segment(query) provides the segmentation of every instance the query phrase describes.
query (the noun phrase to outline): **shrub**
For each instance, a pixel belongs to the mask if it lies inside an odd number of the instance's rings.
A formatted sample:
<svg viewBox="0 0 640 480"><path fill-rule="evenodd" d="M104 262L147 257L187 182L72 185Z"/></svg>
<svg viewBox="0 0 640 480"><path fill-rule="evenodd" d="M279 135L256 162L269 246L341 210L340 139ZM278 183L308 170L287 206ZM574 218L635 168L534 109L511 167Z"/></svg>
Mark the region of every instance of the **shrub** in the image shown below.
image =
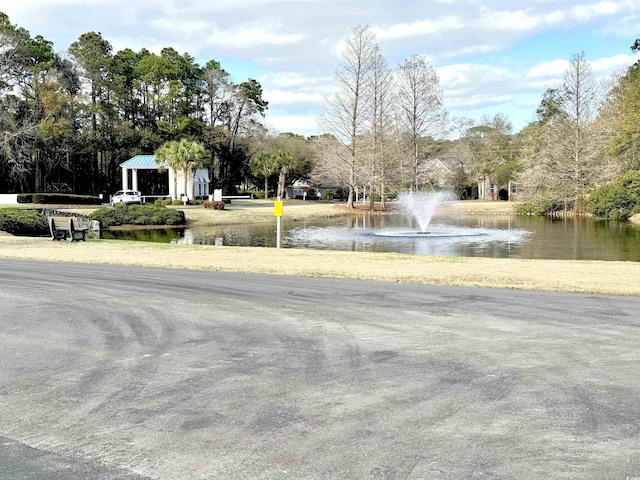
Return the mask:
<svg viewBox="0 0 640 480"><path fill-rule="evenodd" d="M264 191L260 190L246 190L238 192L238 195L251 195L253 199L264 199L265 195Z"/></svg>
<svg viewBox="0 0 640 480"><path fill-rule="evenodd" d="M106 228L123 225L185 225L185 216L183 210L172 209L157 205L131 205L119 204L112 208L102 208L92 213L88 218L99 221L102 227Z"/></svg>
<svg viewBox="0 0 640 480"><path fill-rule="evenodd" d="M334 197L334 193L332 190L328 189L324 191L321 200L324 201L332 201Z"/></svg>
<svg viewBox="0 0 640 480"><path fill-rule="evenodd" d="M103 200L96 196L68 194L64 193L35 193L31 194L19 194L17 199L18 203L52 204L91 205L99 205L103 203Z"/></svg>
<svg viewBox="0 0 640 480"><path fill-rule="evenodd" d="M175 199L170 202L170 205L175 206L179 206L183 205L183 203L182 201L178 199Z"/></svg>
<svg viewBox="0 0 640 480"><path fill-rule="evenodd" d="M543 192L537 195L536 195L527 202L520 204L517 209L519 213L531 215L550 215L556 212L562 211L565 207L565 206L555 199L552 196L550 192Z"/></svg>
<svg viewBox="0 0 640 480"><path fill-rule="evenodd" d="M17 208L2 208L0 211L0 230L14 235L35 236L47 235L49 231L46 217L36 210Z"/></svg>
<svg viewBox="0 0 640 480"><path fill-rule="evenodd" d="M613 220L626 220L630 217L640 212L640 171L633 170L626 173L609 184L601 186L592 192L587 202L586 207L587 211L591 213L598 218Z"/></svg>
<svg viewBox="0 0 640 480"><path fill-rule="evenodd" d="M219 210L223 210L225 207L225 203L222 201L204 201L202 204L203 207L209 209Z"/></svg>

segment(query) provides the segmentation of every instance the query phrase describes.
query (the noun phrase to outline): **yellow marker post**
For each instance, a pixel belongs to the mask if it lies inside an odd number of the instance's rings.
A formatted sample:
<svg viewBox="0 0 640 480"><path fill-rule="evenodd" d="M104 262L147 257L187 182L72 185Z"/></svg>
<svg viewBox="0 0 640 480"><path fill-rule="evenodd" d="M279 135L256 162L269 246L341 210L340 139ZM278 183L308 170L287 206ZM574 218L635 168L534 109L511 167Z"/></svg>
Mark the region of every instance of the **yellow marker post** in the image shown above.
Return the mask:
<svg viewBox="0 0 640 480"><path fill-rule="evenodd" d="M279 199L274 202L274 216L276 216L277 222L277 248L281 248L281 220L283 213L283 202Z"/></svg>
<svg viewBox="0 0 640 480"><path fill-rule="evenodd" d="M283 214L283 202L279 200L278 200L274 202L274 216L279 217L281 217Z"/></svg>

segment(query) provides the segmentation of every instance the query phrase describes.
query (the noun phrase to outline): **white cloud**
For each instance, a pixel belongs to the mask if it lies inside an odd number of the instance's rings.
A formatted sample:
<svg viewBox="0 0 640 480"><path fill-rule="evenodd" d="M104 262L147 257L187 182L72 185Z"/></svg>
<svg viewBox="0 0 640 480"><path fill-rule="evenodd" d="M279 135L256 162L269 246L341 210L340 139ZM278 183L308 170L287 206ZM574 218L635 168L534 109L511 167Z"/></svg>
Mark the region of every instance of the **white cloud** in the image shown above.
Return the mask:
<svg viewBox="0 0 640 480"><path fill-rule="evenodd" d="M394 40L410 37L430 35L445 31L450 32L454 30L458 30L465 27L465 22L460 18L453 16L447 16L434 21L429 19L425 20L416 21L409 23L398 23L385 27L378 26L371 29L376 35L377 39L381 41L393 39Z"/></svg>
<svg viewBox="0 0 640 480"><path fill-rule="evenodd" d="M287 114L275 112L267 113L266 123L269 130L281 133L285 133L290 132L297 133L306 137L319 134L318 122L318 118L315 112L304 114Z"/></svg>
<svg viewBox="0 0 640 480"><path fill-rule="evenodd" d="M259 80L264 83L268 83L277 88L313 88L313 85L318 84L328 83L332 82L332 77L328 76L305 74L293 71L281 71L262 75Z"/></svg>
<svg viewBox="0 0 640 480"><path fill-rule="evenodd" d="M622 17L620 16L612 19L597 30L600 35L617 37L631 40L637 38L640 22L640 15L636 14Z"/></svg>
<svg viewBox="0 0 640 480"><path fill-rule="evenodd" d="M457 87L462 85L471 86L481 83L492 82L504 82L511 77L510 71L505 68L490 65L470 64L457 64L436 69L442 86L446 88Z"/></svg>
<svg viewBox="0 0 640 480"><path fill-rule="evenodd" d="M500 50L500 48L494 45L472 45L470 46L463 46L457 50L453 50L446 52L439 57L444 58L449 58L465 56L469 56L480 55L489 53Z"/></svg>
<svg viewBox="0 0 640 480"><path fill-rule="evenodd" d="M577 19L582 21L589 20L596 17L611 16L619 13L631 7L631 3L628 1L619 1L615 2L609 1L605 1L592 4L579 5L574 7L569 10L569 16L572 18Z"/></svg>
<svg viewBox="0 0 640 480"><path fill-rule="evenodd" d="M541 62L530 69L526 76L529 78L534 79L556 77L562 77L570 65L570 61L562 59L555 59L548 62Z"/></svg>
<svg viewBox="0 0 640 480"><path fill-rule="evenodd" d="M305 34L284 32L281 25L271 23L249 23L239 24L227 29L223 29L209 21L200 19L188 21L186 20L178 21L168 18L162 18L152 22L152 25L165 32L171 32L177 36L184 35L188 38L204 37L206 45L213 46L232 46L238 48L248 48L256 46L279 46L297 43L305 38Z"/></svg>
<svg viewBox="0 0 640 480"><path fill-rule="evenodd" d="M478 25L482 25L485 29L493 31L509 31L522 32L535 30L541 27L545 27L559 24L564 18L564 13L557 11L546 14L535 14L530 9L524 10L502 11L492 11L483 7L481 17L478 21Z"/></svg>
<svg viewBox="0 0 640 480"><path fill-rule="evenodd" d="M590 62L592 70L595 74L603 73L608 74L619 69L628 67L638 60L638 56L623 54L599 59Z"/></svg>
<svg viewBox="0 0 640 480"><path fill-rule="evenodd" d="M288 91L276 89L271 90L265 90L263 97L271 104L280 105L294 105L304 103L318 104L318 105L322 104L324 100L324 96L319 93L295 91Z"/></svg>
<svg viewBox="0 0 640 480"><path fill-rule="evenodd" d="M464 107L471 107L488 106L498 104L508 103L512 98L511 96L503 95L481 94L476 94L466 97L455 97L449 99L448 106L453 109Z"/></svg>
<svg viewBox="0 0 640 480"><path fill-rule="evenodd" d="M297 43L305 38L305 34L280 32L280 28L270 29L258 24L247 24L241 25L229 30L214 29L207 39L207 43L212 46L227 45L231 45L242 48L248 48L258 46L271 45L279 46Z"/></svg>

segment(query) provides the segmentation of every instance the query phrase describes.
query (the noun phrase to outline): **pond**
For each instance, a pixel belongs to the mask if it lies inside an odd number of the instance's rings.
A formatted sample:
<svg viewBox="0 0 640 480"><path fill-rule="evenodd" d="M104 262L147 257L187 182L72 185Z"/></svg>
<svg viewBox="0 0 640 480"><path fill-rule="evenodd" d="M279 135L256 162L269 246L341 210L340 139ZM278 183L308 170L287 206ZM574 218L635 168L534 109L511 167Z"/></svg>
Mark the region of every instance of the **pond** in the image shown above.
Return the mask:
<svg viewBox="0 0 640 480"><path fill-rule="evenodd" d="M640 227L630 223L602 222L585 218L553 220L543 217L512 215L488 216L457 216L453 218L434 217L425 235L404 236L408 229L418 229L405 215L382 215L384 216L342 217L294 222L283 220L282 247L295 248L379 252L392 252L425 255L541 259L605 260L640 261ZM208 227L204 228L160 229L103 232L102 237L119 239L211 245L270 247L276 247L276 223L274 218L273 223Z"/></svg>

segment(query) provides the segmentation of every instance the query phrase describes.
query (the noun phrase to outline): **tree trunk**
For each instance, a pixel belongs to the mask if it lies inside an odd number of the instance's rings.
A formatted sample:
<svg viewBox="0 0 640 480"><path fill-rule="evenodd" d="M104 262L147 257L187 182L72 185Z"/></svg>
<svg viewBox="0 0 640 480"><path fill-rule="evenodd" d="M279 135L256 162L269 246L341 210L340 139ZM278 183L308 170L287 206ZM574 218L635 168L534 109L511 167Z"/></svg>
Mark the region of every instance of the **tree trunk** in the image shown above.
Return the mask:
<svg viewBox="0 0 640 480"><path fill-rule="evenodd" d="M286 177L286 173L285 172L281 170L279 175L278 190L278 197L279 199L283 199L285 197L284 193Z"/></svg>

